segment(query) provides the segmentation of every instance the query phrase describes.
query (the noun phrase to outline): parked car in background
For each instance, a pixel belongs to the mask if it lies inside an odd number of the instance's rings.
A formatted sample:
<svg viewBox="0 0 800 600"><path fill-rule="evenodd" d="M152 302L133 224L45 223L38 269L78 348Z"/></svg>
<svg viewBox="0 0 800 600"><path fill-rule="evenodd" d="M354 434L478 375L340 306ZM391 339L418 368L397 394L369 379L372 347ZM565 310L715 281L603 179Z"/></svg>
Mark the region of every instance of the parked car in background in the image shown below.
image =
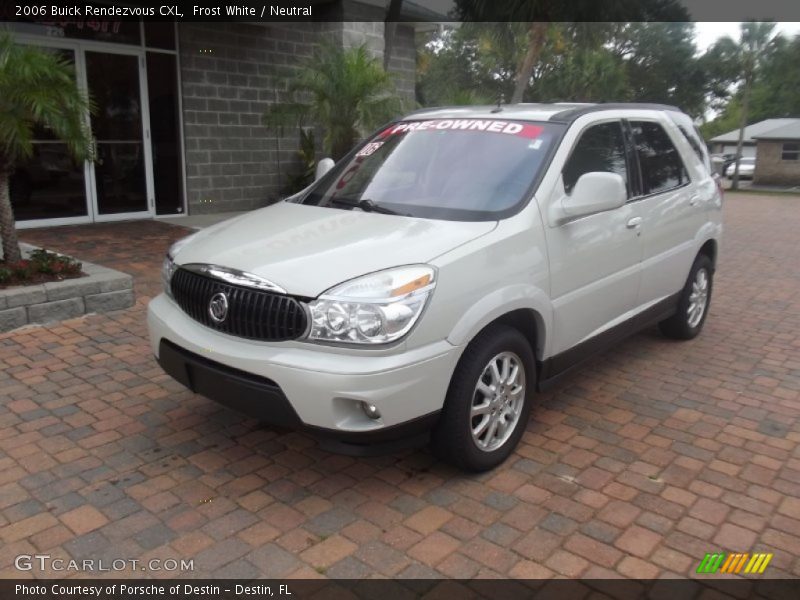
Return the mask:
<svg viewBox="0 0 800 600"><path fill-rule="evenodd" d="M165 371L194 391L267 422L303 429L319 436L327 448L354 453L389 450L430 441L438 456L464 469L482 471L505 461L523 436L539 390L547 389L587 357L654 322L667 337L688 340L699 334L707 317L721 229L721 192L710 170L710 158L690 118L671 106L631 104L522 104L420 110L379 130L301 192L282 202L207 228L173 245L163 263L164 292L149 303L148 320L152 349Z"/></svg>
<svg viewBox="0 0 800 600"><path fill-rule="evenodd" d="M754 174L755 164L756 161L755 157L742 157L739 161L739 177L743 179L752 179ZM736 162L732 161L725 169L725 176L729 178L733 178L735 172Z"/></svg>
<svg viewBox="0 0 800 600"><path fill-rule="evenodd" d="M711 154L710 157L713 171L720 176L724 176L725 171L729 165L735 160L735 154L718 154Z"/></svg>

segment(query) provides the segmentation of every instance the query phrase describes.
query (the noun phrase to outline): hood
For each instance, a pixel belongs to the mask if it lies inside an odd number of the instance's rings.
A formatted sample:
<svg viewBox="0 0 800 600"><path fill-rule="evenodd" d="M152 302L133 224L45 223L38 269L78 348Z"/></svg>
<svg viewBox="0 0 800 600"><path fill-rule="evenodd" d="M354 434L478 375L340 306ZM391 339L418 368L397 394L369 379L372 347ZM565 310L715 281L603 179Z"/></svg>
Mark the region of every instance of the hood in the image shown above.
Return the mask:
<svg viewBox="0 0 800 600"><path fill-rule="evenodd" d="M337 284L368 273L397 266L428 262L440 255L493 230L498 222L469 222L422 219L353 210L343 210L281 202L269 207L248 213L200 231L179 250L174 258L177 264L200 263L212 264L236 269L263 277L294 295L315 297Z"/></svg>

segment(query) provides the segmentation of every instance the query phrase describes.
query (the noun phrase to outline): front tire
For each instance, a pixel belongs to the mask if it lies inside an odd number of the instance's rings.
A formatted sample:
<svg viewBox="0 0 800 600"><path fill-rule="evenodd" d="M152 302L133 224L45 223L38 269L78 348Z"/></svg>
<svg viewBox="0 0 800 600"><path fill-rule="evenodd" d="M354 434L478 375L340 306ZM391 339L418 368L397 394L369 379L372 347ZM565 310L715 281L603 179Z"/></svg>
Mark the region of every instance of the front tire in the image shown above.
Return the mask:
<svg viewBox="0 0 800 600"><path fill-rule="evenodd" d="M679 297L676 313L671 317L659 323L660 331L667 337L675 339L686 340L692 339L698 335L702 329L710 306L714 270L712 260L707 256L701 253L695 260L686 283Z"/></svg>
<svg viewBox="0 0 800 600"><path fill-rule="evenodd" d="M439 458L465 470L480 472L491 469L505 461L520 441L528 422L536 381L535 358L527 339L517 330L506 325L496 324L485 329L468 345L454 372L441 416L432 436L432 448Z"/></svg>

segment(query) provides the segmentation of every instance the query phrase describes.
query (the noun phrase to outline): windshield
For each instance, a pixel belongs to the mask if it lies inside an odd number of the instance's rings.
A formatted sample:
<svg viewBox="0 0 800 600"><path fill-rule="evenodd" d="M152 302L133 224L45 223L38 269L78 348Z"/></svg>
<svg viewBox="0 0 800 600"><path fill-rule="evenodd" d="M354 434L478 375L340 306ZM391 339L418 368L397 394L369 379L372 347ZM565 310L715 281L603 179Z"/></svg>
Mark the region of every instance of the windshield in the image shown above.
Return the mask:
<svg viewBox="0 0 800 600"><path fill-rule="evenodd" d="M493 220L509 215L528 195L530 189L544 167L562 127L556 124L484 119L437 119L394 123L375 135L318 182L300 202L304 204L393 213L417 217L456 220Z"/></svg>

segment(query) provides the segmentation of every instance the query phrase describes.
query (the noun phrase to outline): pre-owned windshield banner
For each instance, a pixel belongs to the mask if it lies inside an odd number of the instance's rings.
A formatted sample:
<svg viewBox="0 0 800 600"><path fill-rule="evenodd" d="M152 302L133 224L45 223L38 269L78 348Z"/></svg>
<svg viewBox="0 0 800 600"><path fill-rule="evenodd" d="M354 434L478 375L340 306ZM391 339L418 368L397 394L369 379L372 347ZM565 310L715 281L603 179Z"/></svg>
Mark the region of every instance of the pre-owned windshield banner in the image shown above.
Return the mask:
<svg viewBox="0 0 800 600"><path fill-rule="evenodd" d="M433 119L435 120L409 121L394 124L381 132L378 137L386 137L390 135L421 131L432 131L455 130L485 132L519 136L534 139L541 134L543 127L535 125L503 120L479 119Z"/></svg>

